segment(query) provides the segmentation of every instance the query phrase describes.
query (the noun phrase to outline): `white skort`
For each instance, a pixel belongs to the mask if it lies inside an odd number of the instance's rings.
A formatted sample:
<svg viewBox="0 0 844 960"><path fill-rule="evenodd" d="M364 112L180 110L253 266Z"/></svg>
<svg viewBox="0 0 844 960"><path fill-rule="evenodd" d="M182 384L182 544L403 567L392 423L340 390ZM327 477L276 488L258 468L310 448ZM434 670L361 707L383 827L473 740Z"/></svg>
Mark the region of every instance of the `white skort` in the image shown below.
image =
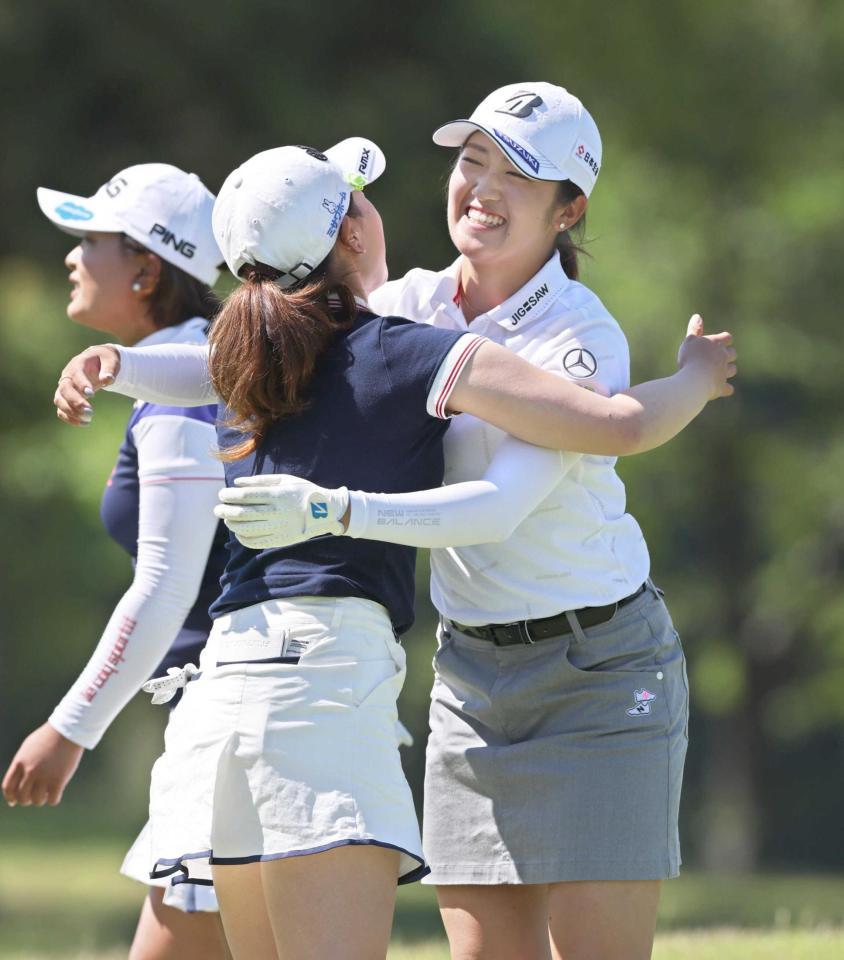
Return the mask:
<svg viewBox="0 0 844 960"><path fill-rule="evenodd" d="M184 883L173 886L170 877L163 877L155 879L150 878L150 866L153 861L151 834L148 821L126 855L120 869L121 874L149 886L164 887L164 904L188 913L201 912L219 912L219 907L213 887Z"/></svg>
<svg viewBox="0 0 844 960"><path fill-rule="evenodd" d="M400 763L396 702L405 677L405 653L395 638L385 608L374 602L358 598L298 598L263 602L216 619L200 664L201 673L188 684L167 728L164 753L153 767L150 804L153 877L171 876L174 883L212 884L211 864L239 864L311 854L342 845L374 844L399 850L398 883L409 882L427 874L412 797Z"/></svg>

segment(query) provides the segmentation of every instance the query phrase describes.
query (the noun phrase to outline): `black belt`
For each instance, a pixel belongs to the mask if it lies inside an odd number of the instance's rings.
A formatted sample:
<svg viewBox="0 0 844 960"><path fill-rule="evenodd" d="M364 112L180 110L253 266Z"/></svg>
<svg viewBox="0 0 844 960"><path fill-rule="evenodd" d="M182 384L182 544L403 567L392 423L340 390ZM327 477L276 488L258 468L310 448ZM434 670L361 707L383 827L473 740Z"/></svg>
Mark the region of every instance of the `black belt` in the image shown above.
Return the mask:
<svg viewBox="0 0 844 960"><path fill-rule="evenodd" d="M464 625L454 621L448 621L460 632L470 637L486 640L500 646L523 644L532 644L538 641L571 633L572 629L566 613L562 613L549 617L503 624L490 624L478 626ZM618 610L641 595L648 587L646 582L635 592L613 604L596 607L586 607L571 611L583 630L609 621L616 614Z"/></svg>

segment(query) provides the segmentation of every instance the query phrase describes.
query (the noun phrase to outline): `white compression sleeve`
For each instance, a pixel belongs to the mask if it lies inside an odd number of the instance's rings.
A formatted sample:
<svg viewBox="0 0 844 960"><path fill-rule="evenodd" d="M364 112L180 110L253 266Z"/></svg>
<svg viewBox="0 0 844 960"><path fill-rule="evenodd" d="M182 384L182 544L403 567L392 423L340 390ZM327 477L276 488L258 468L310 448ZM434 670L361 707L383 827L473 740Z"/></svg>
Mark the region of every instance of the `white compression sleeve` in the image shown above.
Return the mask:
<svg viewBox="0 0 844 960"><path fill-rule="evenodd" d="M518 526L554 489L580 456L535 446L508 436L501 443L482 478L428 490L401 494L377 494L350 490L350 515L347 536L421 547L463 546L504 541L509 538Z"/></svg>
<svg viewBox="0 0 844 960"><path fill-rule="evenodd" d="M134 580L115 608L89 662L51 715L49 723L66 738L88 749L94 748L114 718L144 683L169 648L197 597L217 523L212 511L224 482L222 464L210 454L215 444L215 429L206 423L177 416L152 416L140 420L133 432L138 452L140 488L138 551Z"/></svg>
<svg viewBox="0 0 844 960"><path fill-rule="evenodd" d="M217 403L219 399L212 386L208 363L209 349L208 345L174 344L129 348L114 344L120 355L120 368L114 382L105 389L137 399L159 404L181 406L193 406Z"/></svg>

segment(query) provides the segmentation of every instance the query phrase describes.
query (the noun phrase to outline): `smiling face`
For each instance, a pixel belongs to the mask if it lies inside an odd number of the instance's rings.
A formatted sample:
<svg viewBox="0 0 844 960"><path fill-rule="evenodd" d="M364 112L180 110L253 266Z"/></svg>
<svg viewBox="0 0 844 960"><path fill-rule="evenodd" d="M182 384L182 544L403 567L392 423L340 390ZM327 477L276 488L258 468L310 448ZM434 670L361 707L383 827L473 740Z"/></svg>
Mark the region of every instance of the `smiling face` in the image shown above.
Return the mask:
<svg viewBox="0 0 844 960"><path fill-rule="evenodd" d="M447 214L450 236L458 251L475 264L516 264L535 265L535 273L550 256L567 207L558 201L558 184L553 181L533 180L521 173L486 135L478 131L473 134L462 147L449 181Z"/></svg>

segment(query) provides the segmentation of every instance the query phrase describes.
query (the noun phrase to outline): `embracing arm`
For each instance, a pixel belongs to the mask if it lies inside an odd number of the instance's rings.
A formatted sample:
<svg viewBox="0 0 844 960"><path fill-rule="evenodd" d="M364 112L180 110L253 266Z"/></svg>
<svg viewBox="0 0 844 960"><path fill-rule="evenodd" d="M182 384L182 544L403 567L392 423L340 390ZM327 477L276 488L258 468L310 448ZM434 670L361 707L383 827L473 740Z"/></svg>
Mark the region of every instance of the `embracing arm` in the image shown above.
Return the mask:
<svg viewBox="0 0 844 960"><path fill-rule="evenodd" d="M407 493L372 493L361 491L325 490L306 480L288 475L261 475L236 479L237 486L221 490L217 513L243 545L255 549L285 546L328 533L418 547L453 547L504 541L553 490L579 456L527 444L512 437L505 437L481 479ZM310 510L313 503L325 504L324 510Z"/></svg>
<svg viewBox="0 0 844 960"><path fill-rule="evenodd" d="M645 383L608 398L530 365L502 348L478 338L467 344L458 342L459 360L446 367L442 385L433 386L429 399L436 409L466 410L523 439L545 446L610 456L644 451L667 441L699 413L708 400L734 392L728 380L736 371L729 333L703 338L701 320L694 316L679 356L681 368L672 378ZM562 456L523 445L519 455L523 470L510 474L504 465L516 462L506 457L515 439L502 443L501 460L494 460L484 478L478 481L408 494L374 494L324 489L298 477L265 475L236 480L237 487L222 490L217 513L243 544L254 549L286 546L324 534L347 535L417 546L459 546L506 539L526 515L552 490L564 472ZM529 489L522 503L518 486L508 484L515 477Z"/></svg>
<svg viewBox="0 0 844 960"><path fill-rule="evenodd" d="M178 406L196 406L219 402L212 385L209 368L209 347L204 344L163 344L165 345L133 348L117 347L120 358L119 366L112 381L105 389L148 402Z"/></svg>
<svg viewBox="0 0 844 960"><path fill-rule="evenodd" d="M98 389L106 389L137 399L170 406L196 406L219 402L211 382L208 361L209 346L202 344L165 344L154 346L131 348L108 344L88 348L70 360L62 372L54 397L58 418L74 426L90 423L93 413L90 400Z"/></svg>
<svg viewBox="0 0 844 960"><path fill-rule="evenodd" d="M498 448L482 478L410 493L391 494L350 491L348 520L345 532L347 536L421 547L455 547L505 541L554 489L579 456L528 444L507 435Z"/></svg>
<svg viewBox="0 0 844 960"><path fill-rule="evenodd" d="M734 393L729 380L735 373L735 351L731 348L732 338L727 332L704 338L700 317L691 318L688 335L680 350L680 369L671 377L645 382L608 398L598 395L556 375L539 369L492 342L483 342L465 366L447 400L448 411L470 413L525 441L549 447L599 455L616 456L643 452L668 442L697 416L709 400Z"/></svg>

